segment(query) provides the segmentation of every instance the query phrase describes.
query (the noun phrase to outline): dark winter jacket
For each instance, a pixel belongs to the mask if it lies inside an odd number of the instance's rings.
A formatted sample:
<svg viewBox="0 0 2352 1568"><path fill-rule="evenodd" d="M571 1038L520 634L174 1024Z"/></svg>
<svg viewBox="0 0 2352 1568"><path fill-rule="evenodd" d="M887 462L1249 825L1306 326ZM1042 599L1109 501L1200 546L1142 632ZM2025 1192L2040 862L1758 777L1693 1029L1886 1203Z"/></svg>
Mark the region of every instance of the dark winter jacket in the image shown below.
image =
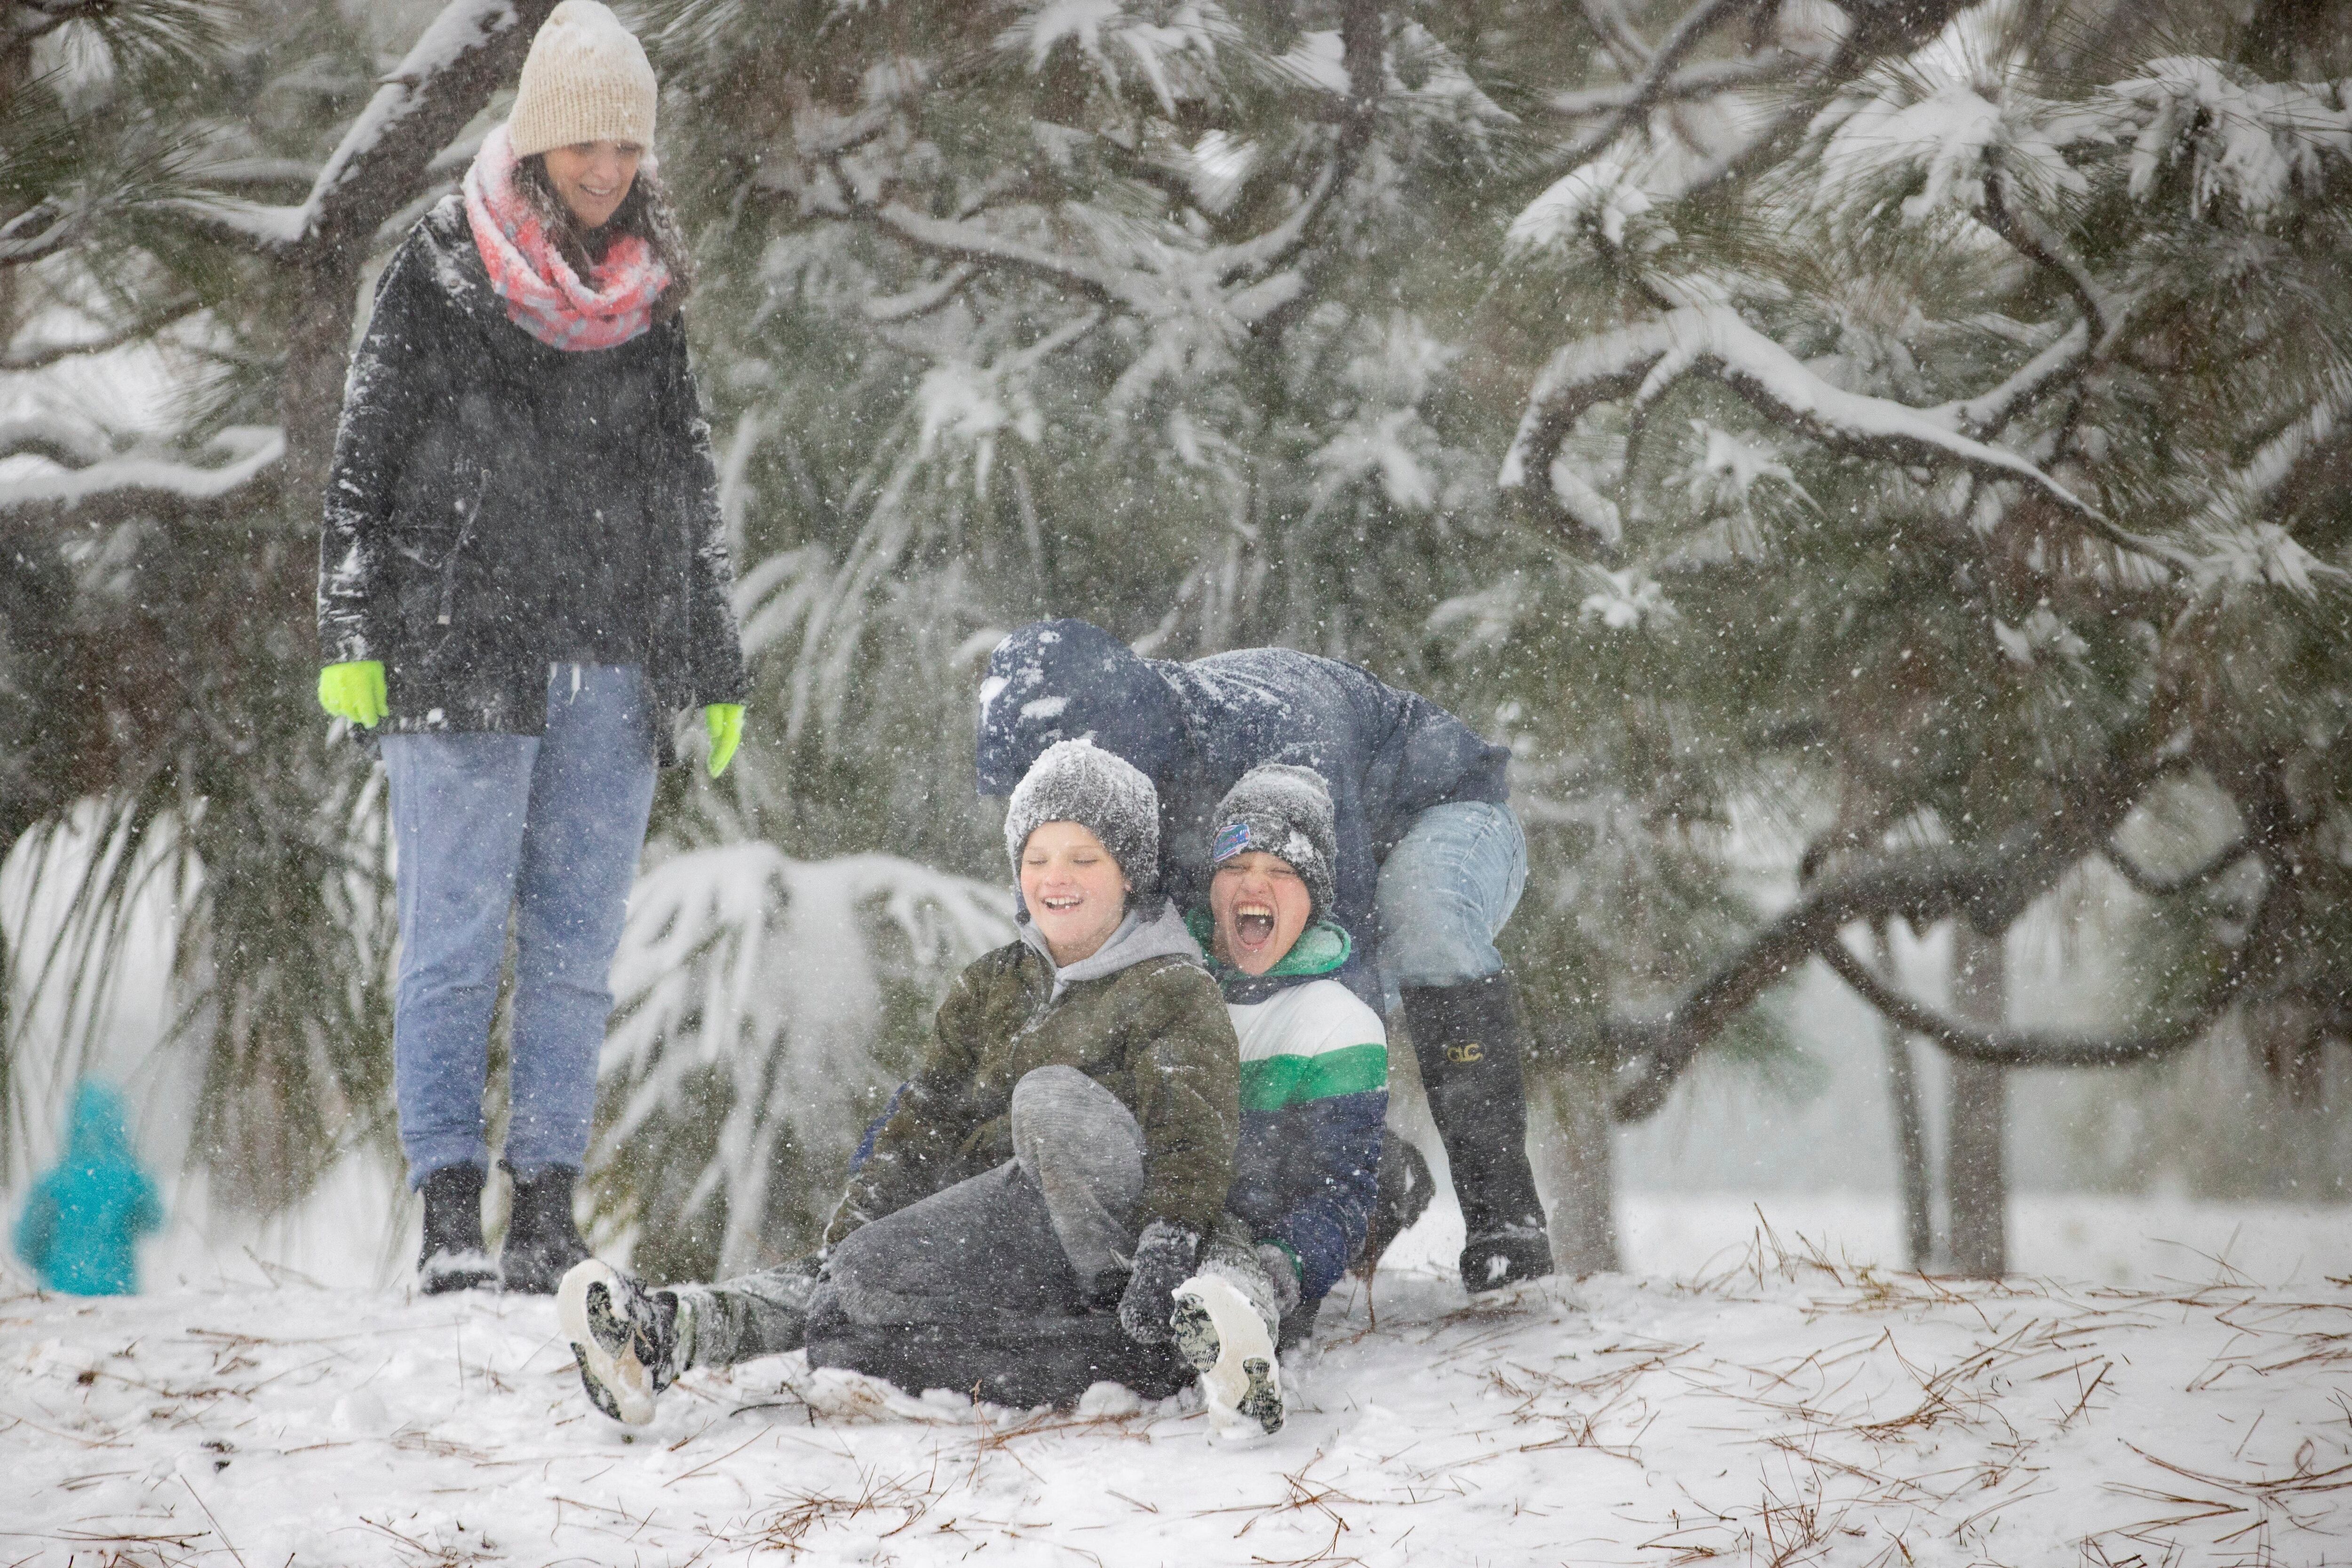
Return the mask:
<svg viewBox="0 0 2352 1568"><path fill-rule="evenodd" d="M420 220L382 274L368 330L351 367L321 536L319 613L321 657L327 663L374 658L385 664L392 732L428 730L541 731L548 664L570 660L640 665L663 711L744 700L746 687L709 439L676 316L614 349L572 353L551 348L509 320L483 269L460 200L451 196Z"/></svg>
<svg viewBox="0 0 2352 1568"><path fill-rule="evenodd" d="M1302 1308L1310 1307L1329 1291L1362 1245L1375 1201L1388 1097L1386 1036L1380 1016L1332 977L1346 964L1351 945L1346 931L1328 922L1318 922L1265 975L1255 977L1213 959L1210 965L1226 997L1241 1052L1241 1131L1227 1207L1259 1242L1276 1242L1297 1262ZM1203 910L1191 917L1192 928L1205 950L1213 935L1210 917Z"/></svg>
<svg viewBox="0 0 2352 1568"><path fill-rule="evenodd" d="M1013 1158L1009 1115L1013 1087L1030 1070L1052 1065L1074 1066L1109 1090L1135 1115L1144 1139L1144 1191L1137 1225L1165 1218L1207 1236L1223 1209L1238 1130L1237 1046L1223 999L1182 923L1164 902L1153 912L1134 911L1095 957L1058 971L1034 935L985 954L963 970L939 1009L921 1064L900 1091L826 1234L828 1246L859 1226Z"/></svg>
<svg viewBox="0 0 2352 1568"><path fill-rule="evenodd" d="M1129 761L1154 781L1160 795L1163 888L1186 909L1204 904L1214 811L1226 792L1250 769L1265 763L1295 763L1317 770L1330 786L1338 854L1333 920L1361 938L1346 980L1363 994L1372 962L1373 900L1379 865L1425 808L1451 801L1506 802L1507 750L1486 742L1454 716L1417 694L1390 687L1359 667L1284 648L1243 649L1184 663L1144 658L1088 622L1066 619L1024 626L996 647L982 688L977 752L979 790L984 796L1007 795L1047 744L1085 734Z"/></svg>

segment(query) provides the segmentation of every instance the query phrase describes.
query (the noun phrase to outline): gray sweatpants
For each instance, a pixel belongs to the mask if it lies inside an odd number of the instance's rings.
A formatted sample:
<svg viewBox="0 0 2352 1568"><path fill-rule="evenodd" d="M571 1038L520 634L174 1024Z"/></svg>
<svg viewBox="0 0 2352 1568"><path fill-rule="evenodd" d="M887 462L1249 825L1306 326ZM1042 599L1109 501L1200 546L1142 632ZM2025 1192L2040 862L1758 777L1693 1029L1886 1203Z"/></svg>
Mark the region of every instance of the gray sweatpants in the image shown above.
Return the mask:
<svg viewBox="0 0 2352 1568"><path fill-rule="evenodd" d="M1129 1268L1143 1183L1141 1131L1130 1111L1111 1093L1072 1067L1047 1067L1026 1074L1013 1089L1010 1119L1015 1158L857 1228L830 1251L820 1268L813 1257L711 1286L680 1286L676 1292L690 1327L682 1347L687 1366L721 1365L802 1348L811 1311L822 1303L866 1324L970 1323L1004 1328L1040 1316L1069 1316L1115 1295Z"/></svg>

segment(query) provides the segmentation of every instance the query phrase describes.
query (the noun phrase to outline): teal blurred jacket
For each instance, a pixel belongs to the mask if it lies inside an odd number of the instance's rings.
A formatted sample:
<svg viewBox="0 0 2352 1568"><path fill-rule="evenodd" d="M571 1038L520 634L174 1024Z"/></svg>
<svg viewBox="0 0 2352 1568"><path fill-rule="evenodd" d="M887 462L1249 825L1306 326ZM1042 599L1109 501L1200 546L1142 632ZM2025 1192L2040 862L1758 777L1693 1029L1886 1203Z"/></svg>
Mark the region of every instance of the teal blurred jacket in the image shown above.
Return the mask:
<svg viewBox="0 0 2352 1568"><path fill-rule="evenodd" d="M115 1090L86 1082L78 1089L68 1146L60 1163L36 1184L16 1230L16 1248L47 1289L79 1295L131 1294L137 1290L136 1238L160 1226L162 1215L155 1186L137 1163L127 1135L122 1104Z"/></svg>

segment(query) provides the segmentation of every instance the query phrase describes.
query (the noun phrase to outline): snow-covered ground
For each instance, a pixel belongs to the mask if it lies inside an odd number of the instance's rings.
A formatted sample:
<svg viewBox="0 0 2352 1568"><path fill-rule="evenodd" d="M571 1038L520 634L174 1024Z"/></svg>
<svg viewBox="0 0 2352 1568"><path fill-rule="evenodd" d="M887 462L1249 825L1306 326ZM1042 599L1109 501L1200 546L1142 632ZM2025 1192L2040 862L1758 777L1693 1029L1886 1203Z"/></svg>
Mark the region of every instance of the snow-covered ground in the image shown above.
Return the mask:
<svg viewBox="0 0 2352 1568"><path fill-rule="evenodd" d="M1632 1255L1655 1272L1533 1286L1476 1307L1428 1267L1382 1270L1374 1295L1343 1283L1313 1357L1296 1365L1290 1426L1256 1448L1214 1449L1186 1397L1146 1408L1115 1397L1066 1414L979 1409L943 1394L919 1401L785 1357L687 1377L635 1441L586 1408L544 1300L410 1300L403 1291L225 1283L94 1302L10 1290L0 1308L0 1563L328 1563L846 1562L1538 1563L2352 1563L2352 1249L2336 1213L2045 1199L2019 1205L2021 1260L2069 1256L2131 1282L1948 1287L1846 1260L1893 1226L1880 1205L1791 1196L1765 1200L1768 1231L1743 1200L1633 1200L1625 1220ZM1409 1264L1444 1250L1451 1215L1435 1214L1402 1250Z"/></svg>

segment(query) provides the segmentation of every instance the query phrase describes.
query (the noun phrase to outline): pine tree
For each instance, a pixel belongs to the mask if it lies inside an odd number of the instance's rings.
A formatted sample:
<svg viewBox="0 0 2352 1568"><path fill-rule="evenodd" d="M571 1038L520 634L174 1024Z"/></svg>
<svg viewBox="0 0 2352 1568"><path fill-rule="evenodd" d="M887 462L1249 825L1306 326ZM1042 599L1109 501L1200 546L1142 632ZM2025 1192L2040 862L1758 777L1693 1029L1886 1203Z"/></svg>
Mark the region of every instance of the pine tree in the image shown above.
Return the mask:
<svg viewBox="0 0 2352 1568"><path fill-rule="evenodd" d="M1820 956L1889 1017L1965 1060L2009 1067L2134 1061L2180 1048L2235 1015L2291 1057L2345 1029L2346 889L2338 845L2352 821L2344 713L2350 549L2346 511L2347 97L2341 83L2268 80L2230 55L2256 36L2192 15L2116 34L2100 14L1986 5L1858 78L1733 179L1701 150L1632 129L1528 205L1511 229L1530 277L1574 272L1572 331L1531 388L1501 481L1583 567L1568 581L1627 658L1667 667L1646 689L1722 742L1738 768L1701 767L1709 798L1772 763L1835 811L1807 853L1803 898L1728 953L1655 1022L1614 1026L1635 1067L1619 1114L1645 1115L1712 1033L1807 956ZM2107 1037L2058 1037L1945 1016L1904 995L1843 940L1851 921L1960 918L1992 938L2095 860L2162 907L2170 948L2144 1012ZM2169 845L2147 825L2174 792L2212 797L2230 832ZM1729 700L1738 721L1728 731L1696 717ZM1997 1273L1998 1245L1962 1262Z"/></svg>

